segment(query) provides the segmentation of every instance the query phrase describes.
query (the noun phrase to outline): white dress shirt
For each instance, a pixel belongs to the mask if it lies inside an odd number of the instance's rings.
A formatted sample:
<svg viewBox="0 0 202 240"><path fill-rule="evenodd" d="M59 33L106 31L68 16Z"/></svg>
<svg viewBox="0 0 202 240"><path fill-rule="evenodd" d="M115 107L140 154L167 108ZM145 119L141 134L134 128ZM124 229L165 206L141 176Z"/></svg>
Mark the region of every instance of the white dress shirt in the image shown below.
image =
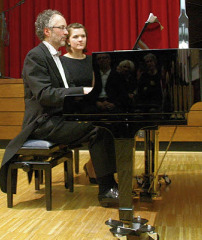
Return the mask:
<svg viewBox="0 0 202 240"><path fill-rule="evenodd" d="M110 69L105 73L104 74L101 70L100 72L102 83L102 90L99 96L101 98L107 97L107 95L105 91L105 87L107 82L107 80L111 71L111 69Z"/></svg>
<svg viewBox="0 0 202 240"><path fill-rule="evenodd" d="M60 57L60 52L57 51L51 44L46 41L43 41L44 45L45 44L54 60L56 64L61 76L64 83L65 88L68 88L69 87L67 82L63 67L60 60L59 55Z"/></svg>

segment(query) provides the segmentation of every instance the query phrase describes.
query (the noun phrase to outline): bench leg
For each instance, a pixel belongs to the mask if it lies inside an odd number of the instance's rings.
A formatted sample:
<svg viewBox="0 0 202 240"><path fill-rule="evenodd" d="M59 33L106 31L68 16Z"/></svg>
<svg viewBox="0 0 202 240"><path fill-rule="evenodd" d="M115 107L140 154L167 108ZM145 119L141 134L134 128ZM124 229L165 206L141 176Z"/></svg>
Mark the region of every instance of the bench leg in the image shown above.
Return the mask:
<svg viewBox="0 0 202 240"><path fill-rule="evenodd" d="M40 170L39 173L39 181L40 179L39 183L42 184L43 184L43 170Z"/></svg>
<svg viewBox="0 0 202 240"><path fill-rule="evenodd" d="M73 162L72 160L68 160L64 162L64 173L65 187L67 190L68 188L70 192L73 192L74 190L74 183L73 168Z"/></svg>
<svg viewBox="0 0 202 240"><path fill-rule="evenodd" d="M64 164L64 176L65 188L68 189L69 188L68 175L68 170L67 161L65 161Z"/></svg>
<svg viewBox="0 0 202 240"><path fill-rule="evenodd" d="M47 211L50 211L52 208L52 188L51 184L52 182L52 174L50 165L47 165L45 168L45 191L46 203L46 207Z"/></svg>
<svg viewBox="0 0 202 240"><path fill-rule="evenodd" d="M79 150L77 149L74 150L74 154L75 168L75 173L78 174L79 172Z"/></svg>
<svg viewBox="0 0 202 240"><path fill-rule="evenodd" d="M71 192L75 191L74 190L74 181L73 166L73 162L74 161L70 160L68 162L67 160L68 175L69 190Z"/></svg>
<svg viewBox="0 0 202 240"><path fill-rule="evenodd" d="M43 184L43 170L35 170L35 190L40 190L40 184Z"/></svg>
<svg viewBox="0 0 202 240"><path fill-rule="evenodd" d="M35 190L40 190L40 172L39 171L41 170L35 170Z"/></svg>
<svg viewBox="0 0 202 240"><path fill-rule="evenodd" d="M17 193L17 179L18 169L13 169L12 172L12 193L15 194Z"/></svg>
<svg viewBox="0 0 202 240"><path fill-rule="evenodd" d="M16 194L17 184L17 169L12 169L12 166L9 166L7 178L7 206L8 208L12 208L13 206L13 194Z"/></svg>

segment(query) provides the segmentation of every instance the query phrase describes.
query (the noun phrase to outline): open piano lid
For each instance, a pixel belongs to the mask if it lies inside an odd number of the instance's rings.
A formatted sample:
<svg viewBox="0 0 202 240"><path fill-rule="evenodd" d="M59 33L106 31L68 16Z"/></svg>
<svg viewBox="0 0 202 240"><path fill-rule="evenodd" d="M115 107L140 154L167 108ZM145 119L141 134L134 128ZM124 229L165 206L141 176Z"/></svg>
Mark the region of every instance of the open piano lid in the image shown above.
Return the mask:
<svg viewBox="0 0 202 240"><path fill-rule="evenodd" d="M91 93L87 95L72 96L66 96L64 103L64 113L69 114L83 115L88 114L93 120L93 115L99 116L109 116L123 118L127 115L127 118L132 120L138 118L140 120L157 119L166 120L179 119L186 120L186 114L194 103L202 100L202 49L149 49L145 50L135 50L107 52L93 52L93 67L95 75L95 85ZM102 110L97 107L97 99L99 98L101 82L100 72L101 68L98 63L98 59L103 57L102 64L106 64L110 63L112 69L110 75L115 74L107 80L106 86L109 95L108 100L114 104L114 108ZM163 28L156 17L151 13L146 23L133 48L139 47L139 40L145 44L151 46L147 39L154 42L159 43L159 41L155 41L148 37L148 33L158 40ZM149 22L150 17L153 18L153 24ZM124 64L128 65L126 69L124 71Z"/></svg>

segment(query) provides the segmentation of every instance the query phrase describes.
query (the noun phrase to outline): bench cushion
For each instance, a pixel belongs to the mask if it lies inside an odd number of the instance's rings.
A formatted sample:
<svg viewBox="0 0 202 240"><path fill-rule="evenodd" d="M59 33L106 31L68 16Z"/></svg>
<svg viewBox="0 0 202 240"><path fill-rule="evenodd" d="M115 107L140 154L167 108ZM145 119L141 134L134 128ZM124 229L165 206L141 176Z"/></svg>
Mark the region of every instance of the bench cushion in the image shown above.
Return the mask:
<svg viewBox="0 0 202 240"><path fill-rule="evenodd" d="M27 140L23 145L21 148L24 149L49 149L58 145L58 144L48 141L44 140Z"/></svg>

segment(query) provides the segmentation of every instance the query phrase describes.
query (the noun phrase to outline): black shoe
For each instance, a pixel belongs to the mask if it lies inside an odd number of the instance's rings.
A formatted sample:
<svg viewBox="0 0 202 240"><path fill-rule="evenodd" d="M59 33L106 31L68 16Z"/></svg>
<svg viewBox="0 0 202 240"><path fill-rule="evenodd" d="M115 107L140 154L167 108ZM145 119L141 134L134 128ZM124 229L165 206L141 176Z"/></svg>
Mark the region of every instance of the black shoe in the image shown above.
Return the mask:
<svg viewBox="0 0 202 240"><path fill-rule="evenodd" d="M119 202L119 193L117 187L112 187L114 188L111 188L102 194L100 194L98 195L98 199L100 203L100 205L104 207L108 207L112 204L115 204Z"/></svg>
<svg viewBox="0 0 202 240"><path fill-rule="evenodd" d="M97 184L97 182L96 178L93 178L89 177L89 174L88 173L86 163L83 167L84 172L85 171L87 177L88 175L89 180L90 183L93 184Z"/></svg>

